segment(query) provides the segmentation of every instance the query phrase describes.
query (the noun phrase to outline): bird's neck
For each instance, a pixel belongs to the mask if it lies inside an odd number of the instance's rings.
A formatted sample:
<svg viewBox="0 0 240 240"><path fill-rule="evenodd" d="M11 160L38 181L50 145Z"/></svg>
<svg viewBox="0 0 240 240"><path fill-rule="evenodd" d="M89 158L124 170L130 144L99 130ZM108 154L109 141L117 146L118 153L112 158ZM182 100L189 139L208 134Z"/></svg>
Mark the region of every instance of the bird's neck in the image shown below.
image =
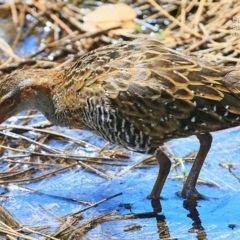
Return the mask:
<svg viewBox="0 0 240 240"><path fill-rule="evenodd" d="M21 72L21 76L23 88L20 99L26 103L25 108L28 109L35 109L43 113L47 119L58 125L62 125L57 123L56 109L58 104L54 99L54 97L60 90L63 82L63 78L64 74L62 70L50 69L29 69Z"/></svg>

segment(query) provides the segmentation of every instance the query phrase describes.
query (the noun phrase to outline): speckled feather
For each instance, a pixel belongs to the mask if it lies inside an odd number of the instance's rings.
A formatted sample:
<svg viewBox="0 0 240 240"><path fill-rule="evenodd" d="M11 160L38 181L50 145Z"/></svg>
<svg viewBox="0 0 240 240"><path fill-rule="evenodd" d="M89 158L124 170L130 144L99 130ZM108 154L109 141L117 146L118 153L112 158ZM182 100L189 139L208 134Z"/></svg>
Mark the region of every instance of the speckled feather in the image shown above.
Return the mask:
<svg viewBox="0 0 240 240"><path fill-rule="evenodd" d="M5 105L0 105L0 116L2 120L22 110L33 108L40 110L53 124L75 128L87 129L103 137L109 141L118 144L135 151L152 153L158 146L171 139L185 137L232 127L240 125L240 70L233 67L229 68L221 68L214 66L207 66L196 59L167 48L160 41L153 39L138 39L131 42L123 42L97 49L81 57L66 71L52 69L46 70L24 70L16 71L0 82L0 104L7 98L16 95L15 100L20 103L15 110L10 109L16 106L9 106L9 111Z"/></svg>
<svg viewBox="0 0 240 240"><path fill-rule="evenodd" d="M158 147L170 139L186 137L192 135L196 135L200 144L200 148L184 185L181 193L184 198L193 199L203 198L196 188L197 179L212 142L211 132L240 125L240 69L236 67L227 67L209 66L198 60L167 48L159 41L152 39L139 39L132 42L124 42L95 50L81 57L66 71L54 69L28 69L15 71L0 81L0 123L24 110L36 109L42 112L52 123L56 125L89 130L103 137L107 140L134 151L149 153L154 153L160 167L157 178L149 197L152 201L152 205L156 211L160 211L158 200L171 167L171 161Z"/></svg>
<svg viewBox="0 0 240 240"><path fill-rule="evenodd" d="M185 137L205 132L214 131L240 125L240 112L239 95L240 85L238 80L240 75L238 71L218 70L217 68L205 66L195 59L164 47L158 40L146 40L140 39L129 43L124 42L95 50L81 57L64 75L63 90L61 94L61 100L71 113L67 114L73 127L79 127L82 123L90 130L110 141L131 149L135 151L148 152L153 152L158 146L171 139Z"/></svg>

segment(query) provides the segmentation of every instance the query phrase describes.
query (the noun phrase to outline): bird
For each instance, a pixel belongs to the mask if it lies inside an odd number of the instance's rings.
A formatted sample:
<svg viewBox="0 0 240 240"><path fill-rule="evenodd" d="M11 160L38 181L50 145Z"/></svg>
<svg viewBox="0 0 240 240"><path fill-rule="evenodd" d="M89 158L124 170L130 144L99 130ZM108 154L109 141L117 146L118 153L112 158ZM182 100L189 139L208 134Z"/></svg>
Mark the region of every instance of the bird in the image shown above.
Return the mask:
<svg viewBox="0 0 240 240"><path fill-rule="evenodd" d="M123 41L93 50L81 56L67 69L22 69L16 70L4 77L0 82L0 124L9 118L25 110L36 109L55 125L65 127L90 131L112 143L116 144L135 152L154 155L159 164L159 170L156 181L148 199L159 199L171 167L171 161L161 147L166 142L173 139L183 138L195 135L198 139L200 144L199 150L192 167L181 191L181 197L188 199L199 199L203 197L196 189L197 180L206 157L211 147L212 139L211 132L234 127L240 125L240 70L236 66L228 67L213 65L196 58L166 47L160 40L152 38L138 38L132 41Z"/></svg>

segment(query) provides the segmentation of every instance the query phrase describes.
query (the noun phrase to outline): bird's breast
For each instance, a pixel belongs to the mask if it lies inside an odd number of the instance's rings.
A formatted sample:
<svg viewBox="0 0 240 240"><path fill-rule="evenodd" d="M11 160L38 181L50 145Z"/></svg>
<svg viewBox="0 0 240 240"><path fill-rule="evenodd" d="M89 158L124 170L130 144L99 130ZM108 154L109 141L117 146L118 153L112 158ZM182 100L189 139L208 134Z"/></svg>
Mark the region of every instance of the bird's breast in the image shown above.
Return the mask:
<svg viewBox="0 0 240 240"><path fill-rule="evenodd" d="M154 149L157 147L152 145L152 138L146 134L143 130L138 128L126 118L122 112L118 111L118 109L110 106L108 101L103 99L88 98L86 101L86 104L83 110L83 121L89 130L102 137L108 141L112 143L120 145L128 149L139 152L148 152L152 149Z"/></svg>

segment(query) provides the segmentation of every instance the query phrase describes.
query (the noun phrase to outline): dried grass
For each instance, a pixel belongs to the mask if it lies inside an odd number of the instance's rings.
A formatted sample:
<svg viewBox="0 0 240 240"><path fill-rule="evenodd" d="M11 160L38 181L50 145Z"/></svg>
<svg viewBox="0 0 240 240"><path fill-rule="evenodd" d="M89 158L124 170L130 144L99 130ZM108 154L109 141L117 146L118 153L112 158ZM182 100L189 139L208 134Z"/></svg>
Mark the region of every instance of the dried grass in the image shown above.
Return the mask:
<svg viewBox="0 0 240 240"><path fill-rule="evenodd" d="M189 54L191 53L219 65L235 65L239 63L240 45L239 41L240 31L239 0L221 0L212 2L204 0L197 1L183 0L162 0L161 5L153 0L126 1L138 14L134 20L135 28L132 32L122 28L122 23L108 29L101 29L89 32L84 27L84 19L88 11L92 11L98 6L92 2L84 2L72 1L68 3L60 1L12 1L0 5L0 11L8 12L4 17L11 17L13 32L10 43L0 38L1 59L0 64L1 77L15 69L24 68L49 68L56 67L67 68L71 62L80 55L97 47L116 42L119 38L129 39L151 35L155 35L162 38L164 43L169 47L176 48ZM103 148L93 145L84 140L80 140L62 133L55 129L47 129L39 123L31 127L31 120L39 117L29 112L25 117L20 116L11 120L11 124L2 127L1 138L1 161L7 162L9 167L0 173L0 183L6 185L28 183L48 178L67 170L80 166L106 179L114 178L98 167L115 166L123 167L118 175L122 175L134 168L142 165L152 159L145 159L131 166L127 163L128 153L107 146ZM92 218L82 220L80 212L74 213L64 218L56 217L59 221L59 225L56 231L50 233L51 225L40 228L22 226L8 211L1 206L0 211L1 218L0 231L7 239L36 239L31 237L32 233L47 239L78 239L86 234L88 230L103 222L121 219L140 217L135 215L120 216L114 211ZM92 149L97 153L97 157L89 157L76 155L61 149L57 149L48 145L50 139L72 143L87 149ZM16 50L21 42L32 35L36 35L40 46L33 52L25 56L17 55ZM86 210L112 198L110 197L102 201L88 205ZM37 29L45 27L49 28L47 33ZM13 148L10 143L14 138L15 144ZM36 175L36 173L44 169L44 173ZM73 201L79 201L75 199L67 199ZM118 159L122 159L120 165ZM21 166L26 165L27 169ZM121 30L116 32L111 30ZM17 121L18 125L14 125Z"/></svg>

